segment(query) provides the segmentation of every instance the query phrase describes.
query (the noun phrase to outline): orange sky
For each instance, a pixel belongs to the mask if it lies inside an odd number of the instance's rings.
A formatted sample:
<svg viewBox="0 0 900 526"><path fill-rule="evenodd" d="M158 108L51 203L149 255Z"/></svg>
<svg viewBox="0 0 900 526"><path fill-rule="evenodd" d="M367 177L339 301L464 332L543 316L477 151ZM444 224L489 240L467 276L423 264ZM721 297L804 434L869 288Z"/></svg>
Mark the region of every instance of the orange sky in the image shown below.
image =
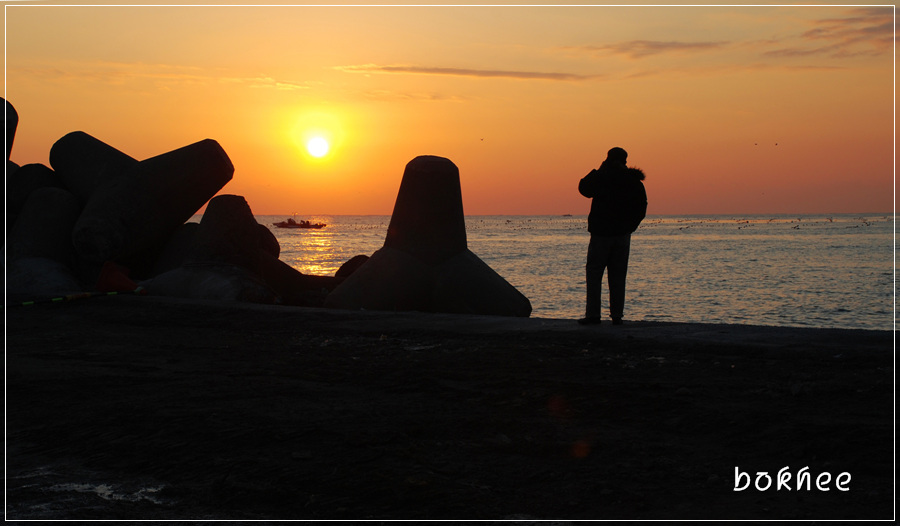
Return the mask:
<svg viewBox="0 0 900 526"><path fill-rule="evenodd" d="M300 7L110 7L54 6L6 4L6 96L21 116L11 158L18 163L47 162L51 144L70 131L82 130L141 160L208 137L220 141L236 167L234 178L221 192L246 196L255 214L390 214L405 164L419 154L449 157L460 169L466 214L587 214L590 202L577 193L577 180L602 161L608 148L619 145L630 152L629 163L645 169L650 214L859 213L892 211L894 187L894 7ZM324 134L332 146L321 160L307 154L303 142L312 133Z"/></svg>

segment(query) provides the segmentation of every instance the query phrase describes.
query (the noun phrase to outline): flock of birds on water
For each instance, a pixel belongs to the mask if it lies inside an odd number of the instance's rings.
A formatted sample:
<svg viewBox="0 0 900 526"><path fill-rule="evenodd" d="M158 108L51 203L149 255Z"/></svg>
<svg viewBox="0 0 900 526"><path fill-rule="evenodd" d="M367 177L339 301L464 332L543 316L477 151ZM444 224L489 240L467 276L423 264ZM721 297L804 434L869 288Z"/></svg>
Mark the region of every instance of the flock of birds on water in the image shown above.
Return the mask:
<svg viewBox="0 0 900 526"><path fill-rule="evenodd" d="M698 227L708 227L725 224L734 224L738 230L747 229L759 224L767 224L780 223L788 225L794 230L799 230L803 227L836 223L835 217L828 216L824 217L787 217L757 218L749 219L745 217L728 219L710 218L688 218L656 217L646 219L641 225L641 229L668 226L674 223L678 225L677 231L685 231ZM513 218L504 219L508 230L533 230L549 222L558 222L560 218L571 221L573 225L586 229L586 220L583 216L575 217L571 214L565 214L561 216L548 216ZM893 220L888 216L874 218L846 216L838 219L837 223L849 223L842 227L848 229L869 227L876 223ZM489 228L493 222L492 218L488 216L480 217L466 217L466 227L475 229ZM362 224L354 225L354 230L384 229L388 223Z"/></svg>
<svg viewBox="0 0 900 526"><path fill-rule="evenodd" d="M747 229L759 224L766 224L781 223L789 225L791 229L800 230L801 226L810 226L835 223L835 218L831 216L819 218L806 218L800 217L794 218L780 217L752 219L742 218L727 219L687 218L653 218L646 220L641 224L641 228L650 228L670 225L673 222L680 225L677 229L683 231L697 227L727 224L735 224L738 230ZM547 217L540 218L505 219L505 223L513 230L528 230L533 229L539 224L559 219ZM855 228L868 227L877 222L890 221L891 217L886 216L875 219L865 217L845 218L844 222L853 222L844 226L844 228ZM584 223L584 217L575 218L570 214L564 214L563 218L572 218L573 222ZM484 226L486 219L478 219L473 226ZM467 226L472 221L467 220ZM839 218L838 223L842 222Z"/></svg>
<svg viewBox="0 0 900 526"><path fill-rule="evenodd" d="M738 230L750 228L757 224L764 224L781 223L793 225L789 228L796 230L801 230L801 224L810 226L830 223L834 223L834 217L817 218L813 219L799 217L795 219L781 218L757 219L742 219L722 220L708 219L680 219L675 221L678 223L692 223L678 228L680 230L686 230L693 227L713 224L732 223L736 224ZM868 227L877 221L864 217L854 218L855 223L843 226L845 228L853 228ZM650 221L649 224L654 225L661 225L666 219L656 219ZM888 217L884 217L880 220L888 220Z"/></svg>

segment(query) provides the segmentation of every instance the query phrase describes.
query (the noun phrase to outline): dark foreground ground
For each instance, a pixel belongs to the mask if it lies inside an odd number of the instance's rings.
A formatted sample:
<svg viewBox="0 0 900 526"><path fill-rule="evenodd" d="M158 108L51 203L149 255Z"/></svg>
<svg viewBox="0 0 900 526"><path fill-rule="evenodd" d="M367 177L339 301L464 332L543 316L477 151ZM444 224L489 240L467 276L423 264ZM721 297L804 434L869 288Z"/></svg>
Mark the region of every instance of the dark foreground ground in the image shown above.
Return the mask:
<svg viewBox="0 0 900 526"><path fill-rule="evenodd" d="M637 323L625 326L578 327L574 321L335 311L190 302L134 297L106 297L65 303L6 309L7 519L653 519L889 519L894 517L894 401L893 337L890 332L809 330L717 325ZM771 489L735 491L735 467L747 473L768 472L774 481ZM849 492L816 490L816 475L850 473ZM806 466L813 475L812 489L796 490L796 474ZM775 490L776 473L789 467L791 490Z"/></svg>

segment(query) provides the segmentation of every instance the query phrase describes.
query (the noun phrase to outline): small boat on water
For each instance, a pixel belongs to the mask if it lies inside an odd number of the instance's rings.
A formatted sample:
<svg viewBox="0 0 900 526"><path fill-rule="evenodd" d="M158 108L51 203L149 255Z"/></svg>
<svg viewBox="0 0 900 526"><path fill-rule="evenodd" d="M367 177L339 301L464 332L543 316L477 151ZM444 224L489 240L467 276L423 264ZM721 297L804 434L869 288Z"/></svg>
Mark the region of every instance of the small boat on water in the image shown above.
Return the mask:
<svg viewBox="0 0 900 526"><path fill-rule="evenodd" d="M306 220L296 221L292 218L289 218L285 221L277 222L272 224L276 227L283 228L319 229L323 228L327 225L323 223L312 223Z"/></svg>

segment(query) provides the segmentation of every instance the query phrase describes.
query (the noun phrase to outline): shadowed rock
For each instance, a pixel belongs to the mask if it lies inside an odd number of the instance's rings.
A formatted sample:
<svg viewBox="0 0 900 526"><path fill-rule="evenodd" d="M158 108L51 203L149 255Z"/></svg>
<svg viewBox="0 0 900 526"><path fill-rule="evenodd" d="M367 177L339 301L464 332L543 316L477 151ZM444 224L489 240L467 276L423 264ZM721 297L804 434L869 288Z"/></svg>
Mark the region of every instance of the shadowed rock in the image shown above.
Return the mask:
<svg viewBox="0 0 900 526"><path fill-rule="evenodd" d="M19 165L9 160L18 122L18 115L14 107L6 100L2 98L4 105L4 112L5 134L6 138L5 145L5 175L8 181L11 176L19 169ZM10 218L10 211L7 207L6 218L7 216L7 230L4 231L4 242L7 237L7 231L11 225Z"/></svg>
<svg viewBox="0 0 900 526"><path fill-rule="evenodd" d="M264 225L259 224L257 227L258 232L262 249L267 253L278 259L280 253L280 245L275 235L269 228Z"/></svg>
<svg viewBox="0 0 900 526"><path fill-rule="evenodd" d="M149 294L206 299L235 300L262 303L275 303L277 294L260 278L260 242L257 228L258 224L244 198L236 195L220 195L210 201L199 224L194 228L184 231L182 243L189 241L189 248L182 265L143 283ZM180 247L169 247L178 252ZM173 258L179 257L176 253Z"/></svg>
<svg viewBox="0 0 900 526"><path fill-rule="evenodd" d="M398 311L432 311L430 290L434 279L434 273L431 266L404 251L389 247L384 247L373 253L369 259L347 278L326 298L325 306L335 308Z"/></svg>
<svg viewBox="0 0 900 526"><path fill-rule="evenodd" d="M16 170L7 173L6 214L8 228L14 224L24 205L33 192L40 188L52 187L59 188L63 187L56 173L45 165L35 163L22 166Z"/></svg>
<svg viewBox="0 0 900 526"><path fill-rule="evenodd" d="M220 195L210 201L201 220L193 241L193 246L187 258L186 264L222 264L242 267L259 275L261 245L257 223L248 204L242 196L232 195Z"/></svg>
<svg viewBox="0 0 900 526"><path fill-rule="evenodd" d="M84 203L88 203L96 190L103 185L128 173L138 164L137 160L109 145L81 131L75 131L66 135L52 145L49 156L50 165L57 174L64 185Z"/></svg>
<svg viewBox="0 0 900 526"><path fill-rule="evenodd" d="M294 305L321 305L325 296L336 285L335 278L304 275L279 260L271 252L277 252L277 240L264 234L245 199L235 195L220 195L210 201L199 224L194 228L183 230L177 246L169 245L162 264L171 265L183 257L181 266L165 272L142 284L150 294L209 299L235 300L262 303L282 303ZM190 247L186 255L180 256L186 245Z"/></svg>
<svg viewBox="0 0 900 526"><path fill-rule="evenodd" d="M423 155L411 161L405 169L384 246L343 281L325 300L326 307L378 310L403 310L519 316L528 317L531 311L530 301L468 249L467 244L458 170L449 159Z"/></svg>
<svg viewBox="0 0 900 526"><path fill-rule="evenodd" d="M169 238L166 244L156 259L150 275L156 276L182 266L187 260L193 247L194 240L199 227L199 223L193 222L188 222L178 227Z"/></svg>
<svg viewBox="0 0 900 526"><path fill-rule="evenodd" d="M321 307L326 297L337 285L339 280L331 276L319 276L303 274L287 264L266 252L261 252L261 275L265 283L278 294L278 303L287 305Z"/></svg>
<svg viewBox="0 0 900 526"><path fill-rule="evenodd" d="M70 239L70 232L80 212L80 207L76 198L69 192L60 188L47 187L35 190L21 209L20 220L11 231L8 249L8 256L13 259L23 256L52 258L66 264L71 263L74 252Z"/></svg>
<svg viewBox="0 0 900 526"><path fill-rule="evenodd" d="M235 301L271 304L276 302L277 296L259 277L240 267L227 265L211 265L207 266L184 266L139 283L149 295L227 301Z"/></svg>
<svg viewBox="0 0 900 526"><path fill-rule="evenodd" d="M189 222L178 227L169 238L164 248L160 253L150 275L158 275L181 266L187 261L194 247L195 240L200 224L195 222ZM277 258L280 252L280 245L272 232L263 225L257 224L260 246L263 251Z"/></svg>
<svg viewBox="0 0 900 526"><path fill-rule="evenodd" d="M87 260L100 262L112 259L130 266L134 262L152 260L150 254L161 249L168 237L231 179L235 168L218 142L208 139L137 163L127 174L106 180L95 189L74 229L73 241L78 252Z"/></svg>
<svg viewBox="0 0 900 526"><path fill-rule="evenodd" d="M440 265L436 270L435 282L432 287L432 304L440 306L441 312L495 314L526 317L530 315L531 307L529 300L495 271L469 250L468 248Z"/></svg>
<svg viewBox="0 0 900 526"><path fill-rule="evenodd" d="M335 274L336 278L344 279L348 277L352 274L370 258L366 255L357 255L352 258L341 265Z"/></svg>
<svg viewBox="0 0 900 526"><path fill-rule="evenodd" d="M420 156L409 162L406 166L383 247L401 250L427 263L439 263L467 248L467 241L458 168L449 159L433 156Z"/></svg>
<svg viewBox="0 0 900 526"><path fill-rule="evenodd" d="M81 287L71 270L74 257L74 250L71 244L71 232L81 208L77 198L65 189L46 187L33 191L22 208L19 218L10 233L7 250L7 290L12 293L49 294L66 294L79 291Z"/></svg>
<svg viewBox="0 0 900 526"><path fill-rule="evenodd" d="M2 99L4 103L4 109L5 131L6 138L5 143L5 148L6 160L9 162L18 122L18 115L13 105L4 99Z"/></svg>

